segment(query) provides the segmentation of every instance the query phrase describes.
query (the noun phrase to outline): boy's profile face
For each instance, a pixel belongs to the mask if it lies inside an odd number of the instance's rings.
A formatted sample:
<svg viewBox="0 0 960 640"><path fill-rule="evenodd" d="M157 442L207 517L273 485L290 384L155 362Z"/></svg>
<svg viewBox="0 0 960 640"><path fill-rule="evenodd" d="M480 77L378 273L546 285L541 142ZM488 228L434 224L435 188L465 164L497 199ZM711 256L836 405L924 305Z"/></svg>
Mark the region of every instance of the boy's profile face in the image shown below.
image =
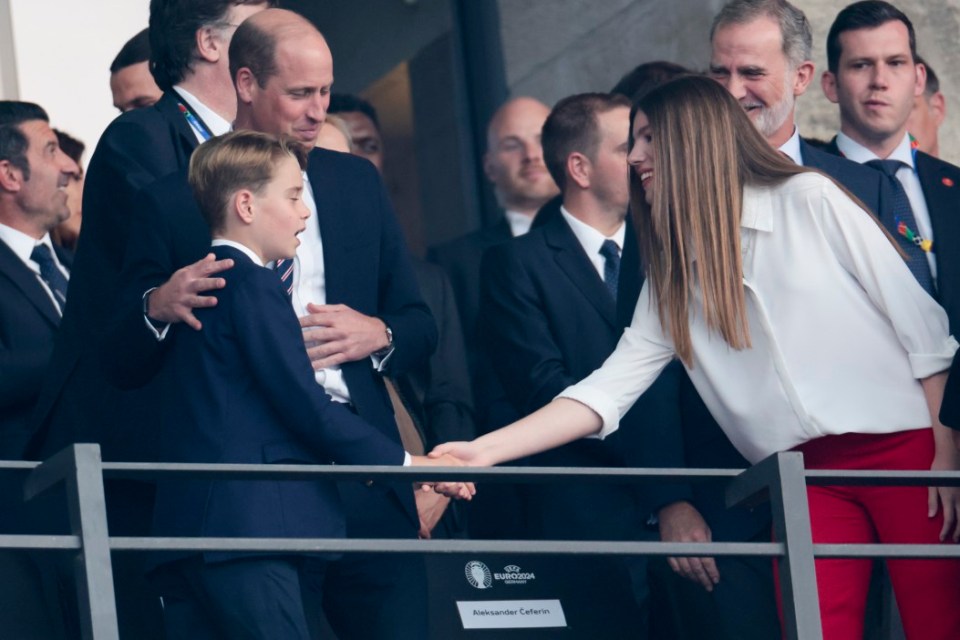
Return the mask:
<svg viewBox="0 0 960 640"><path fill-rule="evenodd" d="M254 194L253 203L254 213L251 231L259 248L260 255L265 262L294 257L300 241L297 235L305 229L305 222L311 213L302 200L303 181L299 163L291 156L285 156L283 160L276 165L273 179L258 194Z"/></svg>

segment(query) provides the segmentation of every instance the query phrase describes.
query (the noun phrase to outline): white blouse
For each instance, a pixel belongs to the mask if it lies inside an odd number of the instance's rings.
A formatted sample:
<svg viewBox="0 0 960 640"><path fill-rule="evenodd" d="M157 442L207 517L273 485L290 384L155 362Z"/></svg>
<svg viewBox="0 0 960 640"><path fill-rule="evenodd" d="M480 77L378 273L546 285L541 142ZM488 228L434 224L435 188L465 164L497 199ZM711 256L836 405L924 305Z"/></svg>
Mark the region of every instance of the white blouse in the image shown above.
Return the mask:
<svg viewBox="0 0 960 640"><path fill-rule="evenodd" d="M705 324L699 290L691 312L690 329L694 362L687 372L707 406L736 448L752 463L826 434L887 433L929 427L931 417L918 380L948 369L959 344L949 335L946 313L916 282L906 265L870 215L854 204L832 181L816 173L802 173L774 187L747 186L744 190L741 235L746 305L752 348L736 351ZM645 284L631 325L624 333L615 351L596 372L559 394L586 404L603 419L602 438L618 428L619 420L675 356L674 345L661 326L652 292Z"/></svg>

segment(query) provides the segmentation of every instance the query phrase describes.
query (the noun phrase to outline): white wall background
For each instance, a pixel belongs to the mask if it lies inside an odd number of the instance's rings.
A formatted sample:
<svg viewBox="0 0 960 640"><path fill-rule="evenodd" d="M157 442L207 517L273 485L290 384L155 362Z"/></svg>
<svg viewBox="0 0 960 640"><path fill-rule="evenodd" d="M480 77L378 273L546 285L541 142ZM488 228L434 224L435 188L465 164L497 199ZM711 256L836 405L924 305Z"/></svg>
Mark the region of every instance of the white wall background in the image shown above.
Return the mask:
<svg viewBox="0 0 960 640"><path fill-rule="evenodd" d="M149 0L0 0L0 25L4 14L9 16L12 28L12 43L0 44L5 68L11 48L16 72L15 96L8 83L0 82L0 98L24 100L40 104L49 114L52 125L83 141L88 146L83 161L88 161L103 130L118 113L113 106L109 85L109 65L127 40L148 24Z"/></svg>

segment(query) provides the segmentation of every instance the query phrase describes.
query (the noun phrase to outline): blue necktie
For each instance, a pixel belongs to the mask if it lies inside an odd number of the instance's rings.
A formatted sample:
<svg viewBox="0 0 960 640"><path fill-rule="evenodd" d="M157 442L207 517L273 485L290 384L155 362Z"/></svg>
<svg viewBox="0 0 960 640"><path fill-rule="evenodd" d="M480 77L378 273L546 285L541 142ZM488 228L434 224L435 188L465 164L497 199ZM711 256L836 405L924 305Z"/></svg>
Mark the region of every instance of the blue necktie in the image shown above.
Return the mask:
<svg viewBox="0 0 960 640"><path fill-rule="evenodd" d="M907 227L915 232L919 232L909 199L902 184L896 176L897 171L901 168L910 166L898 160L872 160L864 163L879 170L885 174L893 191L893 201L892 205L893 219L887 219L881 220L887 228L897 239L900 246L908 256L907 265L919 284L929 293L935 295L934 284L926 254L919 246L899 233L897 227L900 222L904 223Z"/></svg>
<svg viewBox="0 0 960 640"><path fill-rule="evenodd" d="M292 297L292 293L294 284L294 259L281 259L276 261L275 266L275 271L277 272L286 293L288 297Z"/></svg>
<svg viewBox="0 0 960 640"><path fill-rule="evenodd" d="M39 265L41 278L44 280L52 292L59 306L61 314L65 305L68 286L68 281L56 264L50 248L45 244L38 244L34 248L31 254L31 259Z"/></svg>
<svg viewBox="0 0 960 640"><path fill-rule="evenodd" d="M604 281L614 300L617 300L619 274L621 257L619 247L613 240L608 239L603 242L599 252L605 258L604 271Z"/></svg>

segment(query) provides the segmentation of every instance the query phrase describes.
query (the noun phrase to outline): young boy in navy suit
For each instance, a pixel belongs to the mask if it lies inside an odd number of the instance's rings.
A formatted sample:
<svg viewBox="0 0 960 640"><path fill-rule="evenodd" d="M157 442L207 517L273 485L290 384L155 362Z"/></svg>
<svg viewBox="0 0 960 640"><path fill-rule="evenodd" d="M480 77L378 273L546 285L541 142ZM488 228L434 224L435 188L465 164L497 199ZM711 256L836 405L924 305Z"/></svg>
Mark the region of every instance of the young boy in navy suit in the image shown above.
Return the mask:
<svg viewBox="0 0 960 640"><path fill-rule="evenodd" d="M333 401L316 382L299 325L278 272L266 266L273 261L294 257L309 213L301 198L306 152L266 134L240 131L207 141L192 154L188 181L214 237L212 253L234 261L226 287L216 292L217 305L197 312L203 330L174 327L170 372L177 376L175 401L169 403L162 440L162 459L181 462L402 465L437 464L434 460L407 454L399 444L359 417L348 406ZM301 558L276 554L208 552L165 556L157 572L163 593L165 622L169 637L214 638L309 638L301 591ZM332 538L345 536L343 510L334 482L325 479L307 481L181 479L159 483L154 518L155 536L301 538ZM458 486L461 497L469 497L473 487Z"/></svg>

